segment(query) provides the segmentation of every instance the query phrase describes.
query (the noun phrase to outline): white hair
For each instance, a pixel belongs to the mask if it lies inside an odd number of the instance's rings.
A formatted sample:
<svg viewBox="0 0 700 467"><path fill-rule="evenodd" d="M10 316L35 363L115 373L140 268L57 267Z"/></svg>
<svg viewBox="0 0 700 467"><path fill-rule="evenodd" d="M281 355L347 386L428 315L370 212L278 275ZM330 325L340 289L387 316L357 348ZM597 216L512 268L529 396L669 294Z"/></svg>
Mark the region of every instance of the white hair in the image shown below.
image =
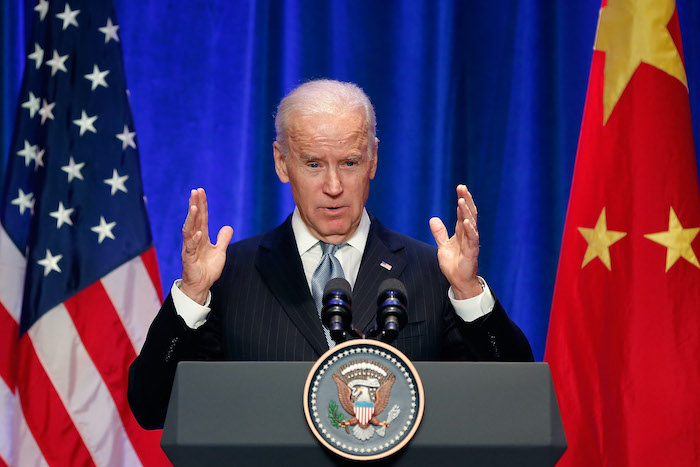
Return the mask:
<svg viewBox="0 0 700 467"><path fill-rule="evenodd" d="M376 131L376 119L374 109L368 97L361 88L353 83L324 79L307 82L297 87L284 97L279 104L275 118L276 140L280 145L282 153L286 156L288 152L288 132L292 118L322 114L337 115L358 109L364 111L368 135L368 148L370 159L374 157L374 146Z"/></svg>

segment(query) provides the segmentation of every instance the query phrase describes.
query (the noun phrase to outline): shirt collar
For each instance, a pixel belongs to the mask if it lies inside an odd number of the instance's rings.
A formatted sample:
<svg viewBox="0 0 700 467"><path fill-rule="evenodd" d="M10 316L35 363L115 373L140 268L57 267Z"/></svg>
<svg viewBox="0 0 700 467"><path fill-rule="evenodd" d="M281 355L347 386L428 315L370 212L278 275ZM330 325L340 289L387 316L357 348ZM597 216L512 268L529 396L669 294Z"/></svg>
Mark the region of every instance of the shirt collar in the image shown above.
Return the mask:
<svg viewBox="0 0 700 467"><path fill-rule="evenodd" d="M296 206L292 216L292 228L295 238L298 251L301 256L318 243L320 240L313 236L308 227L303 221L297 207ZM371 222L366 209L363 208L360 224L356 230L345 243L351 246L361 252L363 252L366 245L370 228Z"/></svg>

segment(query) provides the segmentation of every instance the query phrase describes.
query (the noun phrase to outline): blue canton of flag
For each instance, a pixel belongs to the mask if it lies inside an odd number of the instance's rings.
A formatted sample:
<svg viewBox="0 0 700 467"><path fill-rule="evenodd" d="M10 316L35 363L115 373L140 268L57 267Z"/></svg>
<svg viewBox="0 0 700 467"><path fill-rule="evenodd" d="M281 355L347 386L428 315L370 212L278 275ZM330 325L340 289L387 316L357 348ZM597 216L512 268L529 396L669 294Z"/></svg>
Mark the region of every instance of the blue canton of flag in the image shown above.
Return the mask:
<svg viewBox="0 0 700 467"><path fill-rule="evenodd" d="M0 465L168 465L167 459L159 446L160 433L141 430L129 409L126 396L128 366L142 347L148 327L163 299L140 175L138 145L126 87L118 25L110 0L39 0L36 4L7 172L0 207Z"/></svg>

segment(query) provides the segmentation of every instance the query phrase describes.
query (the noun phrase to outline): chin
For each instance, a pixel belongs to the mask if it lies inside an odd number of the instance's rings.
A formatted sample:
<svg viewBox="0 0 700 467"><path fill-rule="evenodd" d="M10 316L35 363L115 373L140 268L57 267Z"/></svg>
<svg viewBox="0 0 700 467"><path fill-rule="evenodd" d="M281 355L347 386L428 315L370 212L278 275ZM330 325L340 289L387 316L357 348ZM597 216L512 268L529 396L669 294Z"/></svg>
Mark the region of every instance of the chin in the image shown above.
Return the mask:
<svg viewBox="0 0 700 467"><path fill-rule="evenodd" d="M351 223L344 221L342 222L327 222L319 232L319 233L325 237L340 236L347 236L349 233Z"/></svg>

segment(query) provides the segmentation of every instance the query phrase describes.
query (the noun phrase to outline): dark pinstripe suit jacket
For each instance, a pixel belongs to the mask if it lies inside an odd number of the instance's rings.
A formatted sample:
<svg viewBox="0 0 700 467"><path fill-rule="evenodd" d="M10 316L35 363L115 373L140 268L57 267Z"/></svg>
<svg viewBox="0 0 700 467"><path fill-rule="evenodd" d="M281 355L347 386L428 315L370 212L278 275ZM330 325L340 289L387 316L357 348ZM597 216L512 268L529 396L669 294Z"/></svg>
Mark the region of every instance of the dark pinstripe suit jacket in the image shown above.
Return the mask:
<svg viewBox="0 0 700 467"><path fill-rule="evenodd" d="M183 360L315 360L328 349L296 246L290 216L282 225L264 234L229 245L224 272L212 289L211 313L206 323L197 330L191 330L175 312L170 295L152 324L140 355L130 367L129 400L135 416L144 427L162 427L177 362ZM529 343L521 331L508 317L498 301L492 312L474 322L466 323L456 315L447 296L449 285L438 266L436 248L389 230L371 215L371 228L353 293L353 321L358 328L366 332L373 326L376 314L376 297L379 284L386 278L399 278L408 290L409 321L394 344L412 360L497 360L528 361L533 359ZM391 270L381 266L382 262L391 265Z"/></svg>

